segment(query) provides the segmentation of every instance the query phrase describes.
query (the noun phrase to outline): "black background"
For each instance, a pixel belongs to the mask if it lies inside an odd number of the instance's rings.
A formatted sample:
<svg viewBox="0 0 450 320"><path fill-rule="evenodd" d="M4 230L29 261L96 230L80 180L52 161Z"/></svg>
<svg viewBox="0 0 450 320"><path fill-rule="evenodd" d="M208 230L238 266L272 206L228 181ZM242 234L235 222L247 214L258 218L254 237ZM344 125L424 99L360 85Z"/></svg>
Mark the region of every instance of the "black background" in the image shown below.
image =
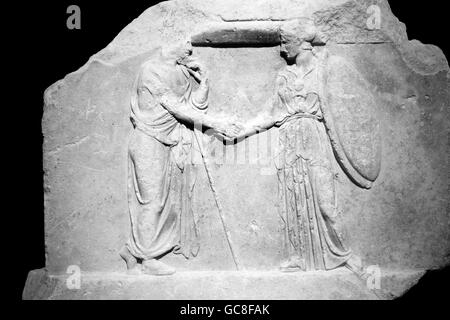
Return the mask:
<svg viewBox="0 0 450 320"><path fill-rule="evenodd" d="M100 1L60 0L55 2L45 1L29 3L18 2L13 5L13 9L3 10L3 19L12 19L4 31L11 39L6 50L13 57L6 62L14 67L14 75L9 80L12 85L7 94L14 99L9 108L14 108L14 115L8 120L21 134L15 139L21 139L12 149L13 157L9 157L9 167L12 168L13 178L7 180L14 185L14 211L7 211L16 220L4 228L14 232L9 238L15 245L8 250L13 252L13 268L17 274L14 278L14 292L10 297L20 300L27 274L30 270L42 268L45 264L44 247L44 235L42 149L41 121L44 90L56 81L85 64L88 58L108 45L121 30L146 9L159 1ZM443 49L446 56L450 57L447 32L450 20L445 9L445 1L411 1L389 0L391 7L395 15L406 24L409 38L436 45ZM448 270L428 274L404 299L433 299L441 297L440 293L449 283ZM81 11L81 30L68 30L66 26L66 8L72 4L80 5Z"/></svg>

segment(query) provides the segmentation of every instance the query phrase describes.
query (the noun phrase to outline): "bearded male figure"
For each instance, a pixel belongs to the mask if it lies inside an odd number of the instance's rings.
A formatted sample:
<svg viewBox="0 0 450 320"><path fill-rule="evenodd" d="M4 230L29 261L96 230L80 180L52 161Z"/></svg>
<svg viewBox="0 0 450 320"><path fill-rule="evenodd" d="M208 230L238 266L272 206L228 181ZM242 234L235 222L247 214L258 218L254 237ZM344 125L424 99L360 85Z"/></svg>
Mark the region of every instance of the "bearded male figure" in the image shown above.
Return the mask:
<svg viewBox="0 0 450 320"><path fill-rule="evenodd" d="M119 253L126 262L129 272L142 272L153 275L169 275L175 272L174 268L161 262L159 258L171 251L182 254L187 258L197 255L199 248L198 236L191 205L192 194L195 183L195 171L190 163L193 146L199 142L194 139L192 127L211 129L220 137L225 138L236 134L239 130L231 122L210 117L206 113L208 102L208 81L204 69L192 56L192 46L188 43L168 50L162 49L143 64L134 84L131 101L131 119L134 129L129 140L129 178L128 193L131 227L131 232L129 240ZM142 260L142 266L138 264L138 260Z"/></svg>

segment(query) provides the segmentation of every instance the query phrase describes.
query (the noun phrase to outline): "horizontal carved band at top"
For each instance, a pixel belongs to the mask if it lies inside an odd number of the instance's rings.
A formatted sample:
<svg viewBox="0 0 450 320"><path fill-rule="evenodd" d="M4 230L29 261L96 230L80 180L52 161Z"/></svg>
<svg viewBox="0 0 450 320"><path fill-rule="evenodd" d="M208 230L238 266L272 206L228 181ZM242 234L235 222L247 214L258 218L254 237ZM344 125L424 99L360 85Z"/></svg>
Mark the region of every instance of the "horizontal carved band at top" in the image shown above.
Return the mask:
<svg viewBox="0 0 450 320"><path fill-rule="evenodd" d="M280 44L280 36L279 27L280 23L268 22L230 22L226 23L222 23L206 26L204 30L192 36L191 40L192 46L212 46L210 47L219 46L275 46Z"/></svg>

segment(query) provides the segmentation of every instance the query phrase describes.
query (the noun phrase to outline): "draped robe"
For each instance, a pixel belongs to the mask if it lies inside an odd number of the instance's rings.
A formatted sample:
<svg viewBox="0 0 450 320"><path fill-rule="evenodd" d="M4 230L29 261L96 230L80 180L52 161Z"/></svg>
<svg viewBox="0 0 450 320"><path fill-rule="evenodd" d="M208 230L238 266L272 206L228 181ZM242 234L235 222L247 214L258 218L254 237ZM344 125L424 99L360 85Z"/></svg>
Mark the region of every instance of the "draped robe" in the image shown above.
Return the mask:
<svg viewBox="0 0 450 320"><path fill-rule="evenodd" d="M333 167L333 151L323 121L321 107L319 65L315 65L303 72L293 66L289 66L278 75L277 82L277 88L280 107L287 111L289 115L280 125L280 153L277 160L280 211L285 223L286 231L285 237L289 255L300 257L301 267L304 271L317 270L330 270L344 264L351 257L351 252L344 245L333 221L337 214L337 208L335 178Z"/></svg>
<svg viewBox="0 0 450 320"><path fill-rule="evenodd" d="M196 169L193 165L192 156L193 142L193 132L162 107L160 103L162 97L169 92L179 98L179 102L189 104L195 109L203 110L206 105L198 105L192 98L193 81L184 66L169 63L160 57L148 61L142 66L134 84L131 102L131 119L134 129L130 137L129 146L128 195L131 230L130 236L126 246L134 257L145 260L157 258L172 250L176 253L182 254L187 258L197 255L199 248L198 233L192 208L192 198L196 177Z"/></svg>

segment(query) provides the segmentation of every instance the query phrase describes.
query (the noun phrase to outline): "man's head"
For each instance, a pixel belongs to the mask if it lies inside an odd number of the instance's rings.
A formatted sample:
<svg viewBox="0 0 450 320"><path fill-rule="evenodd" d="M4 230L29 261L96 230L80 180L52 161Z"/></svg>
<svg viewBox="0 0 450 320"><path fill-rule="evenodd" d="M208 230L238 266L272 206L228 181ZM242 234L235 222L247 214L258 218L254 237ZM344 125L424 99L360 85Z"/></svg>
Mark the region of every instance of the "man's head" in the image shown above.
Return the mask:
<svg viewBox="0 0 450 320"><path fill-rule="evenodd" d="M162 52L163 57L166 59L178 64L184 64L184 60L185 62L192 54L192 47L191 42L187 41L186 42L182 42L182 43L167 47L163 47Z"/></svg>

